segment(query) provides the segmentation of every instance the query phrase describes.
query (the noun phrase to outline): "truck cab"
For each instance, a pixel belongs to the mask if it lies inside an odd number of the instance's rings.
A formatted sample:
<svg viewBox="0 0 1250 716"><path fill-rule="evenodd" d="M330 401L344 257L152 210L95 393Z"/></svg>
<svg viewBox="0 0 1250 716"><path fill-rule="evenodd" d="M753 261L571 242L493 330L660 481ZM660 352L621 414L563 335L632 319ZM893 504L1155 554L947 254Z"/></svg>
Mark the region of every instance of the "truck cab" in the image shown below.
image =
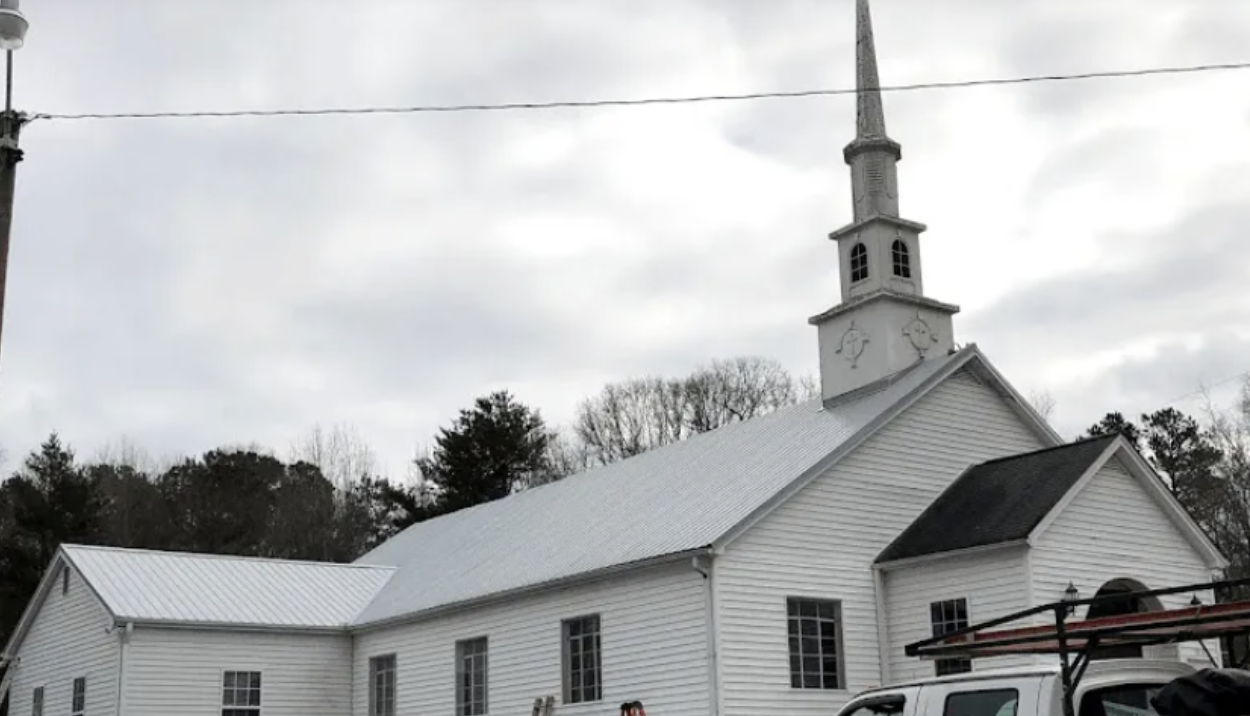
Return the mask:
<svg viewBox="0 0 1250 716"><path fill-rule="evenodd" d="M981 671L933 678L872 689L857 695L837 716L1064 716L1061 666L1053 665ZM1158 690L1176 678L1194 673L1196 668L1183 662L1134 659L1091 661L1074 694L1074 716L1157 716L1148 702Z"/></svg>

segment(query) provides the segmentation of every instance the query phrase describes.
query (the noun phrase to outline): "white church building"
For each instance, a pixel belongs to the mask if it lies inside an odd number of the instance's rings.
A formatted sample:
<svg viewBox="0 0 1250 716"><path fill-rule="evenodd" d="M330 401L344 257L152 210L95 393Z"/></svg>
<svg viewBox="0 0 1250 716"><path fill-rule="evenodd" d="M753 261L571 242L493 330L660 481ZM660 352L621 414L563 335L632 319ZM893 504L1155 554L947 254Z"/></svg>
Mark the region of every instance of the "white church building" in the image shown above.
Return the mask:
<svg viewBox="0 0 1250 716"><path fill-rule="evenodd" d="M823 397L409 528L349 565L64 545L60 549L3 653L10 716L522 716L547 697L556 716L616 716L623 702L641 701L651 716L830 716L858 690L905 679L1016 664L1023 658L935 662L908 658L903 646L941 631L1060 600L1070 584L1082 594L1207 582L1227 563L1130 444L1116 436L1065 444L975 345L956 347L952 320L959 308L925 296L920 246L923 225L899 216L898 146L886 132L867 0L858 0L858 128L844 155L852 174L854 222L832 233L841 266L841 303L810 319L817 336ZM1210 659L1199 644L1147 649L1205 666ZM1188 605L1188 593L1153 608Z"/></svg>

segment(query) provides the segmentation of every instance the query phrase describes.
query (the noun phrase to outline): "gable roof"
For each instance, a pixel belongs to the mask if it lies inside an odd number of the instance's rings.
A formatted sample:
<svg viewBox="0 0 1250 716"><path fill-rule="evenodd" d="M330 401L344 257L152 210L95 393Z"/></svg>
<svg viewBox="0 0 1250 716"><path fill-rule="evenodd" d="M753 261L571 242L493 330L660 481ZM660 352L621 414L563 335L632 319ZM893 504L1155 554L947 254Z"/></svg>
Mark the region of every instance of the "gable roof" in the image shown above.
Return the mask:
<svg viewBox="0 0 1250 716"><path fill-rule="evenodd" d="M393 568L328 563L73 545L65 545L60 550L118 622L278 627L296 629L333 629L346 627L392 576Z"/></svg>
<svg viewBox="0 0 1250 716"><path fill-rule="evenodd" d="M1061 502L1115 441L1117 436L1102 436L985 462L968 469L914 520L876 559L878 564L1024 540Z"/></svg>
<svg viewBox="0 0 1250 716"><path fill-rule="evenodd" d="M717 546L741 526L762 515L957 370L971 365L983 380L995 386L1051 442L1060 439L987 363L974 345L952 354L925 360L879 384L826 406L818 399L782 409L501 499L413 525L360 558L357 563L398 567L393 577L355 621L355 625L376 625L657 560L685 558Z"/></svg>

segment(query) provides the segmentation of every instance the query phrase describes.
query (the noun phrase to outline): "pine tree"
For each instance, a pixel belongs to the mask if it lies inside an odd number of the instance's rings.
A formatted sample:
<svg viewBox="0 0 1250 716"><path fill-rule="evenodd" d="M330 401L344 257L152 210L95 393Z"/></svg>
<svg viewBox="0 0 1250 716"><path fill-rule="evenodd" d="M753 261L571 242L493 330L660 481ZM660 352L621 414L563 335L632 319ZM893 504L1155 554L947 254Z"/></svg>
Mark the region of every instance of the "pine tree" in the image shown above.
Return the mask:
<svg viewBox="0 0 1250 716"><path fill-rule="evenodd" d="M551 448L554 437L538 411L520 403L507 391L499 391L477 399L472 409L462 410L451 427L441 429L430 455L415 461L432 496L424 511L444 514L505 497L521 489L548 482L556 477Z"/></svg>

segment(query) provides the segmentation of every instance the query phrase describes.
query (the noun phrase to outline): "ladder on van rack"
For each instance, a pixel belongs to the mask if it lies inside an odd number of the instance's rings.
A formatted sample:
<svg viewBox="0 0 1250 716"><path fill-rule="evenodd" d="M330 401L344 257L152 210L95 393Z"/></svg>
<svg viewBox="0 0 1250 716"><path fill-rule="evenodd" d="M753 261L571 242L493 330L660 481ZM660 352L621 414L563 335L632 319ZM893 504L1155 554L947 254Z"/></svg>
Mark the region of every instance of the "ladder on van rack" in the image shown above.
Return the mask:
<svg viewBox="0 0 1250 716"><path fill-rule="evenodd" d="M1207 605L1193 603L1186 608L1094 618L1069 622L1077 607L1146 598L1250 586L1250 577L1163 589L1125 592L1090 598L1066 600L1040 606L908 644L905 648L906 655L926 659L939 659L955 657L978 658L1007 655L1058 655L1061 667L1064 716L1075 716L1074 695L1091 657L1101 648L1120 646L1154 646L1207 640L1250 633L1250 599ZM995 627L1046 613L1053 612L1054 624L989 631Z"/></svg>

